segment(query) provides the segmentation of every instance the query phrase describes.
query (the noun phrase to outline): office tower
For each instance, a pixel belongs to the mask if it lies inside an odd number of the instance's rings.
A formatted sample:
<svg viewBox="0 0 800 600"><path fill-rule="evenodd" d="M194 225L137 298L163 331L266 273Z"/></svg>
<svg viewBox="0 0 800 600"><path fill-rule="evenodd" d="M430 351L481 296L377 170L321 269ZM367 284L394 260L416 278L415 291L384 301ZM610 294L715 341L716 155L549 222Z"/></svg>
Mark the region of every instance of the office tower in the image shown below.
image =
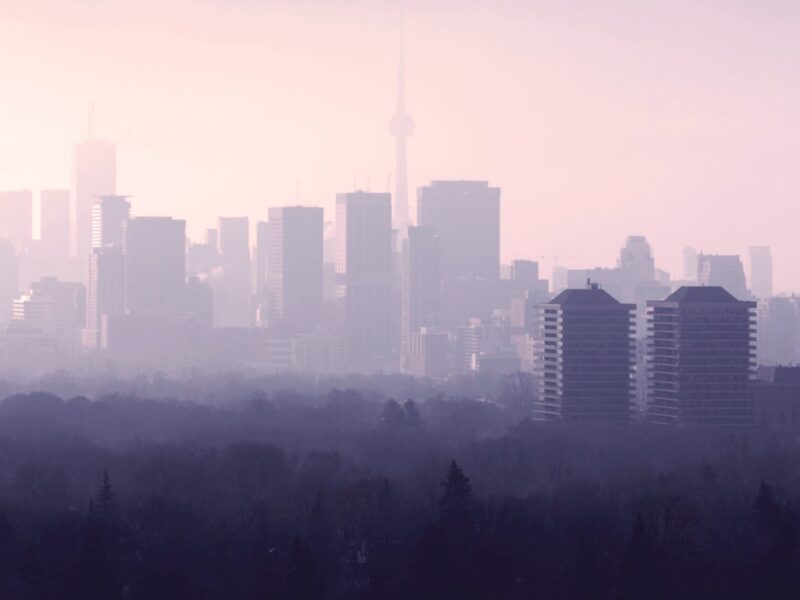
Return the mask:
<svg viewBox="0 0 800 600"><path fill-rule="evenodd" d="M0 326L10 320L12 316L12 306L13 300L17 297L19 290L19 263L14 245L11 241L0 238Z"/></svg>
<svg viewBox="0 0 800 600"><path fill-rule="evenodd" d="M420 327L417 331L411 332L410 343L408 372L415 377L440 379L446 377L448 373L449 339L446 332L426 327Z"/></svg>
<svg viewBox="0 0 800 600"><path fill-rule="evenodd" d="M6 191L0 192L0 239L6 239L13 243L20 252L25 250L29 247L32 237L33 209L33 195L28 189L18 191Z"/></svg>
<svg viewBox="0 0 800 600"><path fill-rule="evenodd" d="M552 270L551 277L552 282L551 291L554 293L558 293L569 287L570 270L565 267L559 265L555 265Z"/></svg>
<svg viewBox="0 0 800 600"><path fill-rule="evenodd" d="M540 301L545 301L549 295L549 284L547 280L539 278L539 263L534 261L517 259L512 261L510 268L511 293L512 297L521 297L528 294L534 297L538 297Z"/></svg>
<svg viewBox="0 0 800 600"><path fill-rule="evenodd" d="M698 253L696 249L692 247L685 247L682 252L683 262L683 272L682 276L685 281L696 281L698 274Z"/></svg>
<svg viewBox="0 0 800 600"><path fill-rule="evenodd" d="M124 315L126 306L126 262L122 247L116 246L108 246L94 249L90 255L86 281L86 308L85 327L83 335L83 345L89 349L104 347L107 330L107 318Z"/></svg>
<svg viewBox="0 0 800 600"><path fill-rule="evenodd" d="M401 333L402 363L405 370L410 369L411 343L413 334L423 327L431 328L441 326L442 295L441 250L439 238L433 229L424 227L408 227L407 238L402 242L401 291Z"/></svg>
<svg viewBox="0 0 800 600"><path fill-rule="evenodd" d="M748 300L752 297L746 285L743 265L738 255L708 255L700 253L698 257L698 283L705 286L717 286L722 287L736 298L740 300Z"/></svg>
<svg viewBox="0 0 800 600"><path fill-rule="evenodd" d="M215 327L248 327L252 325L251 308L251 283L249 229L249 220L245 217L220 217L218 221L217 238L221 269L221 276L214 284Z"/></svg>
<svg viewBox="0 0 800 600"><path fill-rule="evenodd" d="M753 420L753 407L750 392L750 380L754 371L755 345L755 302L737 300L731 293L719 286L697 287L684 286L662 301L649 301L648 306L650 315L648 343L648 420L658 423L670 423L733 426L750 425Z"/></svg>
<svg viewBox="0 0 800 600"><path fill-rule="evenodd" d="M405 70L403 33L401 29L399 61L398 66L398 94L396 110L390 125L392 134L396 141L395 201L394 216L394 226L398 231L401 239L405 238L410 221L409 211L407 161L407 141L414 131L414 121L407 112L405 104Z"/></svg>
<svg viewBox="0 0 800 600"><path fill-rule="evenodd" d="M536 367L540 387L534 410L535 417L542 420L627 421L632 414L634 395L634 305L620 303L595 283L589 283L585 289L567 289L548 302L537 306Z"/></svg>
<svg viewBox="0 0 800 600"><path fill-rule="evenodd" d="M138 217L127 220L125 236L126 288L126 301L127 311L133 315L144 315L160 317L174 317L179 313L182 304L186 279L185 258L185 221L166 217Z"/></svg>
<svg viewBox="0 0 800 600"><path fill-rule="evenodd" d="M269 228L269 223L265 221L256 222L255 270L255 293L260 296L266 292L267 280L267 262L269 250L269 236L268 232Z"/></svg>
<svg viewBox="0 0 800 600"><path fill-rule="evenodd" d="M485 181L433 181L431 185L418 189L418 225L435 229L441 240L443 276L452 279L471 276L491 280L499 280L500 266L500 189L492 187Z"/></svg>
<svg viewBox="0 0 800 600"><path fill-rule="evenodd" d="M651 281L655 279L655 267L651 247L644 236L629 236L626 241L626 245L621 249L618 261L618 268L625 272L628 279L634 282Z"/></svg>
<svg viewBox="0 0 800 600"><path fill-rule="evenodd" d="M800 316L798 312L798 297L775 297L759 300L757 308L757 325L758 337L757 352L759 365L788 365L800 363Z"/></svg>
<svg viewBox="0 0 800 600"><path fill-rule="evenodd" d="M70 190L42 190L40 194L40 237L44 249L44 253L47 257L61 261L68 259L71 251L70 242Z"/></svg>
<svg viewBox="0 0 800 600"><path fill-rule="evenodd" d="M130 215L130 205L126 196L104 195L95 199L92 206L92 219L91 242L92 248L113 247L124 248L125 225Z"/></svg>
<svg viewBox="0 0 800 600"><path fill-rule="evenodd" d="M343 299L344 309L343 329L344 357L350 368L360 369L385 367L392 357L392 274L391 195L386 193L359 192L338 194L336 198L336 271L339 294Z"/></svg>
<svg viewBox="0 0 800 600"><path fill-rule="evenodd" d="M267 285L271 318L271 323L291 333L308 332L320 326L322 321L323 299L323 208L295 206L269 209L269 227L268 231L269 247L267 262Z"/></svg>
<svg viewBox="0 0 800 600"><path fill-rule="evenodd" d="M75 214L75 232L76 256L81 260L90 255L91 248L92 208L95 199L100 196L107 195L112 195L116 193L116 149L114 145L100 140L89 139L77 145L75 153L75 178L74 182Z"/></svg>
<svg viewBox="0 0 800 600"><path fill-rule="evenodd" d="M218 250L217 229L206 229L204 243L190 243L187 255L187 272L191 275L197 275L207 279L214 276L214 271L220 268L220 258Z"/></svg>
<svg viewBox="0 0 800 600"><path fill-rule="evenodd" d="M772 297L773 291L773 262L770 246L754 246L749 248L750 260L750 288L753 294L759 299Z"/></svg>
<svg viewBox="0 0 800 600"><path fill-rule="evenodd" d="M84 325L85 315L85 289L83 284L59 281L53 277L46 277L33 283L29 294L20 297L14 301L14 310L13 319L18 327L47 336L57 338L59 350L72 352L76 350L80 332Z"/></svg>

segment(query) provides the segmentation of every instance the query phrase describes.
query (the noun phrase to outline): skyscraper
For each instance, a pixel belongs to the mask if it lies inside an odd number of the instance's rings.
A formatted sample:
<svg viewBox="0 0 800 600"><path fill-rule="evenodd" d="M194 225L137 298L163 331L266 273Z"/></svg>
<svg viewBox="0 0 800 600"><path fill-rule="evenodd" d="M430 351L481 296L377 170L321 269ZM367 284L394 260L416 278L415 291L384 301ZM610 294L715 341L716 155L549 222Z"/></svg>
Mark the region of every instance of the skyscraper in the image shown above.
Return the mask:
<svg viewBox="0 0 800 600"><path fill-rule="evenodd" d="M682 252L683 262L683 272L682 276L685 281L696 281L698 274L698 253L696 249L692 247L685 247Z"/></svg>
<svg viewBox="0 0 800 600"><path fill-rule="evenodd" d="M750 262L750 287L751 291L757 298L762 299L771 297L773 293L773 261L770 246L754 246L749 248Z"/></svg>
<svg viewBox="0 0 800 600"><path fill-rule="evenodd" d="M387 193L359 192L338 194L336 200L336 270L338 289L344 305L343 334L344 352L349 367L359 369L386 367L392 356L392 267L391 196Z"/></svg>
<svg viewBox="0 0 800 600"><path fill-rule="evenodd" d="M261 295L266 291L267 279L267 262L269 250L269 223L266 221L258 221L256 225L255 265L255 293Z"/></svg>
<svg viewBox="0 0 800 600"><path fill-rule="evenodd" d="M15 245L20 251L28 248L31 242L32 236L33 208L33 199L32 192L28 190L21 190L17 191L8 191L0 192L0 239L6 239Z"/></svg>
<svg viewBox="0 0 800 600"><path fill-rule="evenodd" d="M722 287L736 298L740 300L749 300L751 296L746 284L743 266L739 255L709 255L700 253L698 257L698 283L705 286L717 286Z"/></svg>
<svg viewBox="0 0 800 600"><path fill-rule="evenodd" d="M103 347L106 319L110 317L117 317L125 314L126 300L126 263L122 247L112 245L104 247L93 248L89 256L86 283L86 309L85 328L83 334L83 345L89 349L99 348Z"/></svg>
<svg viewBox="0 0 800 600"><path fill-rule="evenodd" d="M755 370L755 302L737 300L732 294L719 286L697 287L684 286L662 301L648 301L650 317L648 344L648 383L647 416L651 422L730 426L750 425L754 421L750 382Z"/></svg>
<svg viewBox="0 0 800 600"><path fill-rule="evenodd" d="M114 145L100 140L89 139L77 145L75 153L75 188L74 192L75 204L75 233L76 255L79 260L84 260L90 253L91 246L92 208L95 198L105 195L112 195L116 193L116 149Z"/></svg>
<svg viewBox="0 0 800 600"><path fill-rule="evenodd" d="M414 123L411 117L407 112L405 102L405 64L403 30L401 25L398 70L398 93L396 110L391 122L391 131L396 141L395 201L394 214L394 226L398 231L401 239L405 237L407 228L410 223L409 209L407 171L407 141L414 131Z"/></svg>
<svg viewBox="0 0 800 600"><path fill-rule="evenodd" d="M800 363L800 300L796 296L786 297L777 296L758 300L757 317L758 342L757 347L759 365L792 365Z"/></svg>
<svg viewBox="0 0 800 600"><path fill-rule="evenodd" d="M439 239L432 228L418 227L408 227L408 236L403 242L401 297L401 330L402 360L404 369L410 369L411 363L412 337L422 327L428 328L428 332L432 335L432 329L441 325L442 295L441 250Z"/></svg>
<svg viewBox="0 0 800 600"><path fill-rule="evenodd" d="M10 241L0 238L0 325L5 323L11 319L12 313L12 306L13 300L17 297L19 290L19 267L18 260L14 245Z"/></svg>
<svg viewBox="0 0 800 600"><path fill-rule="evenodd" d="M44 249L44 254L53 259L65 260L70 254L70 190L42 190L40 194L40 236Z"/></svg>
<svg viewBox="0 0 800 600"><path fill-rule="evenodd" d="M270 321L291 333L310 331L319 326L322 320L323 298L323 208L295 206L269 209L269 227L268 231L269 247L267 262L267 286L269 294Z"/></svg>
<svg viewBox="0 0 800 600"><path fill-rule="evenodd" d="M632 236L627 237L626 245L621 249L618 261L618 268L624 272L629 280L636 283L647 281L653 281L655 278L655 267L651 247L644 236Z"/></svg>
<svg viewBox="0 0 800 600"><path fill-rule="evenodd" d="M547 303L538 305L535 345L535 369L539 377L540 387L534 408L535 417L544 420L629 421L633 409L634 391L634 305L620 303L596 284L590 284L586 289L567 289Z"/></svg>
<svg viewBox="0 0 800 600"><path fill-rule="evenodd" d="M492 187L485 181L433 181L431 185L418 189L418 225L434 229L441 239L443 276L452 279L471 276L491 280L498 280L500 272L500 189Z"/></svg>
<svg viewBox="0 0 800 600"><path fill-rule="evenodd" d="M217 239L222 271L221 280L215 283L214 296L215 327L249 327L252 322L250 305L251 293L250 251L249 240L249 221L247 217L219 217Z"/></svg>
<svg viewBox="0 0 800 600"><path fill-rule="evenodd" d="M138 217L127 220L125 236L126 240L125 253L126 268L127 306L129 314L162 317L174 317L181 309L183 301L186 277L185 270L185 221L166 217Z"/></svg>
<svg viewBox="0 0 800 600"><path fill-rule="evenodd" d="M124 248L125 225L130 215L130 204L126 196L104 195L96 198L92 206L92 219L91 242L92 248L115 247Z"/></svg>

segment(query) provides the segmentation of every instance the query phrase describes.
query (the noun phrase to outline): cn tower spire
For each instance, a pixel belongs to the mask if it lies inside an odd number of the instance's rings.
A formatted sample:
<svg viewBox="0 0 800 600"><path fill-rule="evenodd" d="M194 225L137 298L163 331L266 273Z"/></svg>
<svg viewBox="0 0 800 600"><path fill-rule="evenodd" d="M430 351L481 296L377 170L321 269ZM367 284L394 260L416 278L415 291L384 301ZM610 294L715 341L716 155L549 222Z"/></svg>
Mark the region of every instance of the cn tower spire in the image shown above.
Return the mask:
<svg viewBox="0 0 800 600"><path fill-rule="evenodd" d="M405 101L405 58L403 17L401 12L400 25L399 46L397 104L396 110L391 122L391 131L396 141L395 203L394 210L395 227L399 230L401 236L405 236L409 222L409 210L407 168L407 140L414 132L414 122L406 110Z"/></svg>

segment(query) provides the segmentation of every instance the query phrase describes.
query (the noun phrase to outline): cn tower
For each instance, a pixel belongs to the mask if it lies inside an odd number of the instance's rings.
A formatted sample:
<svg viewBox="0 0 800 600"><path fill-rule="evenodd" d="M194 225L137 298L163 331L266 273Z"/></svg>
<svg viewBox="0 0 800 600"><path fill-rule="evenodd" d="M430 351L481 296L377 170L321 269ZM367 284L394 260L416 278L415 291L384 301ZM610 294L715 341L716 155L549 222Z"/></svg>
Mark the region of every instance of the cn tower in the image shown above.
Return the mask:
<svg viewBox="0 0 800 600"><path fill-rule="evenodd" d="M405 101L405 78L404 37L403 22L401 17L398 71L398 93L396 110L390 125L392 134L396 141L395 197L394 214L395 225L401 237L406 237L409 222L409 208L407 170L407 139L414 133L414 122L406 110Z"/></svg>

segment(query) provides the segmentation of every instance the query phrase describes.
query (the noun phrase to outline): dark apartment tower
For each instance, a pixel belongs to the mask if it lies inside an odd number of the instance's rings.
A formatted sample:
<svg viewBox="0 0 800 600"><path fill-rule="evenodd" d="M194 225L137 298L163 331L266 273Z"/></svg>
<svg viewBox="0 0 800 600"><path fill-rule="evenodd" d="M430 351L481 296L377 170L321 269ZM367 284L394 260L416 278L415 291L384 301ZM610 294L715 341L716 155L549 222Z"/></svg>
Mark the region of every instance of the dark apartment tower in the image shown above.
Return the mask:
<svg viewBox="0 0 800 600"><path fill-rule="evenodd" d="M567 289L549 302L537 306L537 324L535 369L538 375L540 388L534 411L536 418L543 420L605 421L625 422L631 418L634 399L634 369L635 353L634 330L634 305L620 303L596 284L591 284L585 289Z"/></svg>
<svg viewBox="0 0 800 600"><path fill-rule="evenodd" d="M753 294L759 299L763 299L770 298L773 293L773 262L771 250L770 246L754 246L749 248L750 262L750 288Z"/></svg>
<svg viewBox="0 0 800 600"><path fill-rule="evenodd" d="M222 279L214 286L215 327L248 327L252 324L251 311L251 281L249 231L249 221L247 217L220 217L218 221L218 248L222 270Z"/></svg>
<svg viewBox="0 0 800 600"><path fill-rule="evenodd" d="M0 239L6 239L14 245L19 253L30 247L32 236L33 206L33 196L31 191L27 190L7 191L0 192Z"/></svg>
<svg viewBox="0 0 800 600"><path fill-rule="evenodd" d="M747 288L743 266L739 255L714 255L698 254L698 283L705 286L718 286L723 288L739 300L751 300L751 295Z"/></svg>
<svg viewBox="0 0 800 600"><path fill-rule="evenodd" d="M82 262L91 253L92 207L97 196L112 195L116 193L116 146L100 140L89 139L76 146L75 162L74 196L75 200L75 233L76 255Z"/></svg>
<svg viewBox="0 0 800 600"><path fill-rule="evenodd" d="M70 190L41 190L40 195L40 238L43 246L45 255L62 263L68 259L70 254Z"/></svg>
<svg viewBox="0 0 800 600"><path fill-rule="evenodd" d="M490 280L500 279L500 188L490 187L487 181L434 181L429 186L418 189L418 225L434 229L441 239L443 276L449 278L475 277Z"/></svg>
<svg viewBox="0 0 800 600"><path fill-rule="evenodd" d="M338 194L336 200L336 263L337 295L343 299L343 348L345 360L350 368L367 369L386 367L392 360L392 344L394 323L392 317L392 218L391 195L386 193L359 192Z"/></svg>
<svg viewBox="0 0 800 600"><path fill-rule="evenodd" d="M138 217L127 220L125 255L126 264L127 310L132 315L142 315L158 317L173 317L179 312L183 302L186 277L185 256L185 221L173 219L169 217Z"/></svg>
<svg viewBox="0 0 800 600"><path fill-rule="evenodd" d="M270 325L275 325L291 333L307 332L321 326L323 307L323 208L295 206L269 209L269 227L268 231L269 247L267 262L267 284L269 303Z"/></svg>
<svg viewBox="0 0 800 600"><path fill-rule="evenodd" d="M684 286L662 301L649 301L647 419L652 422L728 426L750 425L754 420L750 384L755 368L755 302L738 300L726 290L718 286L700 287Z"/></svg>
<svg viewBox="0 0 800 600"><path fill-rule="evenodd" d="M412 336L419 331L421 327L433 328L441 326L442 295L441 248L439 238L433 229L424 227L408 227L408 237L402 242L401 293L401 334L402 358L404 370L409 370L411 366Z"/></svg>

